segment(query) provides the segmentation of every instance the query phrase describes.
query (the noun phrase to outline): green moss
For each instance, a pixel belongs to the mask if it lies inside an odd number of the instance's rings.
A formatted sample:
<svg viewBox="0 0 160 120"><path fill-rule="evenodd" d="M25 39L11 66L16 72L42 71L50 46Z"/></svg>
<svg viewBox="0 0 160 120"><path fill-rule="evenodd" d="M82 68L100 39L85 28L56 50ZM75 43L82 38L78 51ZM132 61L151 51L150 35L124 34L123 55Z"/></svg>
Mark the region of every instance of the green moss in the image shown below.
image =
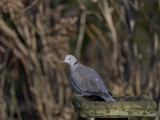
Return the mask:
<svg viewBox="0 0 160 120"><path fill-rule="evenodd" d="M117 118L134 117L154 117L156 114L156 108L157 106L155 102L149 99L148 98L147 96L143 96L144 99L143 100L133 101L121 101L111 102L93 101L88 101L82 97L74 97L72 102L73 102L75 110L80 116L87 118L93 117L98 118Z"/></svg>

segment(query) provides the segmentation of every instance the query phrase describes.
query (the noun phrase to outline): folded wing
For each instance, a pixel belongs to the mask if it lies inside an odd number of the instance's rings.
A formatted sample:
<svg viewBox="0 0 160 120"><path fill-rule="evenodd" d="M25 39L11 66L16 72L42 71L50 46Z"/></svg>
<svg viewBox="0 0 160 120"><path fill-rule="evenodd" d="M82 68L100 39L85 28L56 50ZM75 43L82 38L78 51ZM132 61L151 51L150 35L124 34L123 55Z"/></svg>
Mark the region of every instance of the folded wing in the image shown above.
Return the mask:
<svg viewBox="0 0 160 120"><path fill-rule="evenodd" d="M80 90L83 92L87 92L92 94L93 93L107 93L105 92L109 93L108 92L103 83L99 75L92 69L85 66L80 66L82 67L78 67L72 74L72 76L71 74L73 84Z"/></svg>

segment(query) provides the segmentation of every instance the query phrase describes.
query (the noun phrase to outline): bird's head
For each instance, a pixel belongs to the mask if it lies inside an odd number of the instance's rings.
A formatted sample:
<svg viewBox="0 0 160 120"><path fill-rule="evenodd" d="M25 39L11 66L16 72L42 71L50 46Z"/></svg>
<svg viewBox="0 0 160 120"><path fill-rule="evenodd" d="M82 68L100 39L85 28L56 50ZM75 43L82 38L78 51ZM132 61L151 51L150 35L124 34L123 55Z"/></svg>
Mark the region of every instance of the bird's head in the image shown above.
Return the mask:
<svg viewBox="0 0 160 120"><path fill-rule="evenodd" d="M61 63L68 63L70 65L76 65L78 62L76 58L72 55L66 55L66 56L63 62Z"/></svg>

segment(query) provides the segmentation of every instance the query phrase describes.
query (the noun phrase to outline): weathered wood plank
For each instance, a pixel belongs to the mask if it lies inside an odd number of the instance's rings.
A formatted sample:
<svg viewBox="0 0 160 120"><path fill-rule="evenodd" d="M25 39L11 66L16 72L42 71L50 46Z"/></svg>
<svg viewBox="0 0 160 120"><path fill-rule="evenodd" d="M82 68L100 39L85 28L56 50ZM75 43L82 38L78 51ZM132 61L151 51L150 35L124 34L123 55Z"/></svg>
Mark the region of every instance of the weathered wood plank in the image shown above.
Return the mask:
<svg viewBox="0 0 160 120"><path fill-rule="evenodd" d="M75 110L81 117L88 118L121 118L140 117L155 117L156 115L156 108L157 106L155 102L151 100L146 96L131 97L115 97L113 98L118 101L113 102L97 101L93 101L84 97L80 96L77 96L73 98L72 102L74 106Z"/></svg>

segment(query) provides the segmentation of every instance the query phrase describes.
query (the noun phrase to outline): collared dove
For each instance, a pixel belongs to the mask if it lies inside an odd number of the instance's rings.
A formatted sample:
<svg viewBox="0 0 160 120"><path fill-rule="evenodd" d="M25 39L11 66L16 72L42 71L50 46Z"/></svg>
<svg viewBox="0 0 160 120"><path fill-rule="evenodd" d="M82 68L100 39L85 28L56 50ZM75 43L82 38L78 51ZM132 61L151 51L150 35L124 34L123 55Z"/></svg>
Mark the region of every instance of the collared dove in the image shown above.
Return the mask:
<svg viewBox="0 0 160 120"><path fill-rule="evenodd" d="M92 69L79 63L76 58L72 55L67 55L64 60L63 63L68 63L70 66L71 73L70 74L70 81L72 85L78 93L80 93L84 95L85 96L91 96L93 95L102 97L105 101L115 101L109 93L104 84L102 80L98 74Z"/></svg>

